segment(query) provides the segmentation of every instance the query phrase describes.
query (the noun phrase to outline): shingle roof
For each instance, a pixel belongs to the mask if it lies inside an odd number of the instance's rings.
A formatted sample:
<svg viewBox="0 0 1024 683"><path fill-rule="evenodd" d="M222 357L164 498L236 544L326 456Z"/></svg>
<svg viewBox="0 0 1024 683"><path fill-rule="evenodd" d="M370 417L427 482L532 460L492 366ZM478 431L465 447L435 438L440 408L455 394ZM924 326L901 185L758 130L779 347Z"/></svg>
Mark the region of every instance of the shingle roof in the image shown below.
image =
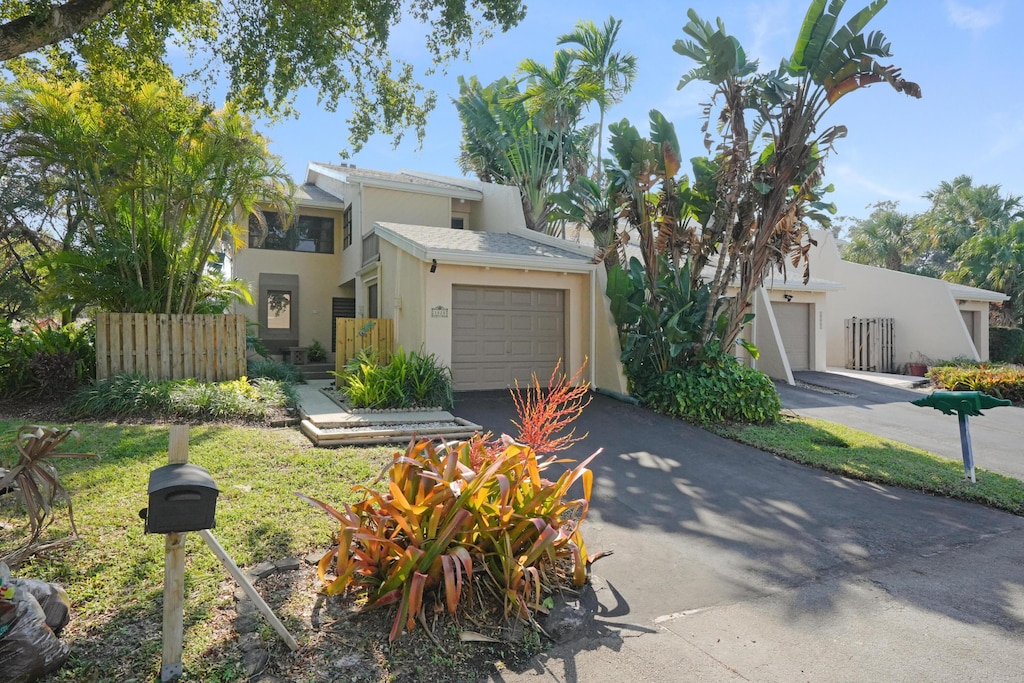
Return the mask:
<svg viewBox="0 0 1024 683"><path fill-rule="evenodd" d="M402 183L419 186L463 192L479 192L478 189L468 184L461 184L457 182L448 182L433 178L427 178L405 172L389 172L350 166L345 166L316 162L319 166L360 179Z"/></svg>
<svg viewBox="0 0 1024 683"><path fill-rule="evenodd" d="M294 199L299 203L311 203L336 205L340 207L344 206L344 200L334 195L311 183L305 183L295 188Z"/></svg>
<svg viewBox="0 0 1024 683"><path fill-rule="evenodd" d="M586 264L592 260L588 256L545 244L517 234L467 230L388 223L378 223L377 225L418 246L425 251L442 251L540 258L565 259Z"/></svg>

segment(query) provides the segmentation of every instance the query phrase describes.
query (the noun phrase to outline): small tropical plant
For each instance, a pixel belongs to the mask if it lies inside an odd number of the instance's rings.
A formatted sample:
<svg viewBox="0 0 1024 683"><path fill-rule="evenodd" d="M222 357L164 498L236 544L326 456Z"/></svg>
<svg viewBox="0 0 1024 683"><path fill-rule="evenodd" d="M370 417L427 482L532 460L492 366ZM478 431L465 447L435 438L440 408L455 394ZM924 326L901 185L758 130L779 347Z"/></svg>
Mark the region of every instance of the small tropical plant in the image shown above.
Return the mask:
<svg viewBox="0 0 1024 683"><path fill-rule="evenodd" d="M337 595L349 588L366 592L365 609L393 604L398 606L390 634L391 641L420 620L434 594L451 615L456 613L464 597L486 584L504 603L504 614L532 621L532 613L545 610L545 598L556 585L569 582L578 587L587 581L589 557L580 530L589 508L594 473L587 468L600 450L572 467L572 461L539 454L539 450L503 435L499 441L479 435L464 443L436 445L428 441L413 441L404 452L396 452L391 463L373 485L355 488L362 493L362 500L339 510L320 500L298 493L299 497L327 512L341 524L334 546L319 560L318 572L328 595ZM583 367L570 379L553 372L548 392L543 392L535 377L529 396L516 396L521 441L533 440L548 452L565 448L584 437L552 436L565 430L586 404L581 402L586 385L574 387ZM583 482L582 496L569 496L575 482ZM560 474L553 480L546 478L553 468Z"/></svg>
<svg viewBox="0 0 1024 683"><path fill-rule="evenodd" d="M331 372L336 378L337 386L342 389L352 406L358 408L376 408L380 409L437 406L450 409L454 403L450 370L439 361L435 354L425 354L414 352L407 354L400 346L388 363L381 363L377 354L373 349L367 348L360 351L346 363L343 373Z"/></svg>
<svg viewBox="0 0 1024 683"><path fill-rule="evenodd" d="M463 596L472 592L476 568L485 573L499 589L507 614L528 618L531 611L543 609L542 598L567 572L575 586L586 581L586 551L579 528L589 507L593 476L587 466L596 453L552 481L543 477L556 458L541 460L533 449L507 441L502 451L478 470L471 467L473 451L486 447L479 437L467 442L436 447L428 441L413 442L404 453L399 451L379 480L387 479L383 493L372 487L356 487L364 493L362 501L339 510L322 501L297 493L301 498L323 509L341 524L334 546L321 558L317 570L328 595L337 595L351 587L366 591L366 609L397 603L398 607L390 634L391 641L422 618L430 589L442 590L447 611L454 615ZM581 498L568 498L569 488L580 479L584 488Z"/></svg>
<svg viewBox="0 0 1024 683"><path fill-rule="evenodd" d="M327 357L327 353L325 347L317 340L313 340L313 341L308 349L308 354L307 356L310 363L321 363L325 361Z"/></svg>
<svg viewBox="0 0 1024 683"><path fill-rule="evenodd" d="M13 443L18 455L10 461L4 463L6 471L0 475L0 492L18 490L28 513L31 534L28 541L20 548L0 558L3 562L19 555L37 541L44 528L53 521L53 507L58 498L66 500L73 539L79 535L74 521L71 499L66 489L60 483L56 469L47 460L53 458L73 458L96 457L90 454L54 452L69 437L80 438L74 430L28 425L19 428Z"/></svg>
<svg viewBox="0 0 1024 683"><path fill-rule="evenodd" d="M571 378L561 371L561 358L552 371L546 388L541 386L536 374L532 374L532 384L525 392L521 391L517 380L511 394L520 420L512 422L519 430L519 441L529 446L538 453L544 455L565 450L585 438L587 434L577 437L572 425L592 399L588 395L589 383L579 381L587 364L586 360Z"/></svg>

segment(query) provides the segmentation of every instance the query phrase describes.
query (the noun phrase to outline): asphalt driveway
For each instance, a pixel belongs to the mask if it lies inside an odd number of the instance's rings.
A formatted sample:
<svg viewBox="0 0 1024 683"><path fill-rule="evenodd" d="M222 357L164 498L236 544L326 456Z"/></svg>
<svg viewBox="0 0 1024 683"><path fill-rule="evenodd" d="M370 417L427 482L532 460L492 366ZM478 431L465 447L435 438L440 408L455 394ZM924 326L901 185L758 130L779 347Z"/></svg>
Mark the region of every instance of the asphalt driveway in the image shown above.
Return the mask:
<svg viewBox="0 0 1024 683"><path fill-rule="evenodd" d="M584 527L589 551L614 550L593 566L601 610L592 636L542 655L531 670L496 674L494 681L536 680L596 683L630 681L1019 681L1024 634L1024 519L979 506L852 480L814 470L717 437L693 426L597 395L578 422L578 431L590 435L567 455L580 459L603 447L593 466L596 477L591 516ZM454 413L496 432L513 431L513 406L505 391L458 395Z"/></svg>
<svg viewBox="0 0 1024 683"><path fill-rule="evenodd" d="M812 389L782 384L777 385L784 407L802 415L842 424L863 431L921 448L956 461L962 461L957 418L933 409L914 406L909 402L928 394L929 389L917 390L894 388L834 373L814 372L799 372L794 374L798 381L833 390L838 393L826 393ZM970 418L969 424L976 466L1024 480L1024 408L1000 407Z"/></svg>

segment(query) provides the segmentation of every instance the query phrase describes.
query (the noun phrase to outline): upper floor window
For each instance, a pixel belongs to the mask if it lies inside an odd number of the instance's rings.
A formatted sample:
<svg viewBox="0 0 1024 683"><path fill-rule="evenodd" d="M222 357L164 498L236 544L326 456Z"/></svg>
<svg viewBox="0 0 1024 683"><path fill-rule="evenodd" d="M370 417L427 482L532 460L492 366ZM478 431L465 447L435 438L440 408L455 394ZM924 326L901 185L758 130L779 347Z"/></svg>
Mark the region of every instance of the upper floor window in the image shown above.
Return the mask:
<svg viewBox="0 0 1024 683"><path fill-rule="evenodd" d="M343 221L343 250L351 246L353 237L352 207L350 205L345 209Z"/></svg>
<svg viewBox="0 0 1024 683"><path fill-rule="evenodd" d="M328 254L334 253L334 219L327 217L299 215L287 230L282 222L279 214L274 212L264 212L267 228L265 238L261 240L261 232L257 218L251 214L249 222L249 247L254 248Z"/></svg>
<svg viewBox="0 0 1024 683"><path fill-rule="evenodd" d="M465 219L461 217L451 217L451 228L456 229L465 229Z"/></svg>

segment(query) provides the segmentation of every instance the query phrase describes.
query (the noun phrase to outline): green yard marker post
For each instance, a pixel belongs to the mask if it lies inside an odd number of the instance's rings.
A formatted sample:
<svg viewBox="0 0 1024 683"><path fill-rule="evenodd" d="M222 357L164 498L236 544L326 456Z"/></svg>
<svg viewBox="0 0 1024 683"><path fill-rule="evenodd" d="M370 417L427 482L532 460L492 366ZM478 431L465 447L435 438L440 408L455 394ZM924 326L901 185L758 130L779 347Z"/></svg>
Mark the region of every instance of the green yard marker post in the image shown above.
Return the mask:
<svg viewBox="0 0 1024 683"><path fill-rule="evenodd" d="M1011 401L990 396L978 391L936 391L923 398L912 401L914 405L934 408L948 415L957 414L958 418L965 477L969 478L972 483L976 483L974 458L970 435L968 418L972 415L981 417L981 411L995 407L1012 405Z"/></svg>

